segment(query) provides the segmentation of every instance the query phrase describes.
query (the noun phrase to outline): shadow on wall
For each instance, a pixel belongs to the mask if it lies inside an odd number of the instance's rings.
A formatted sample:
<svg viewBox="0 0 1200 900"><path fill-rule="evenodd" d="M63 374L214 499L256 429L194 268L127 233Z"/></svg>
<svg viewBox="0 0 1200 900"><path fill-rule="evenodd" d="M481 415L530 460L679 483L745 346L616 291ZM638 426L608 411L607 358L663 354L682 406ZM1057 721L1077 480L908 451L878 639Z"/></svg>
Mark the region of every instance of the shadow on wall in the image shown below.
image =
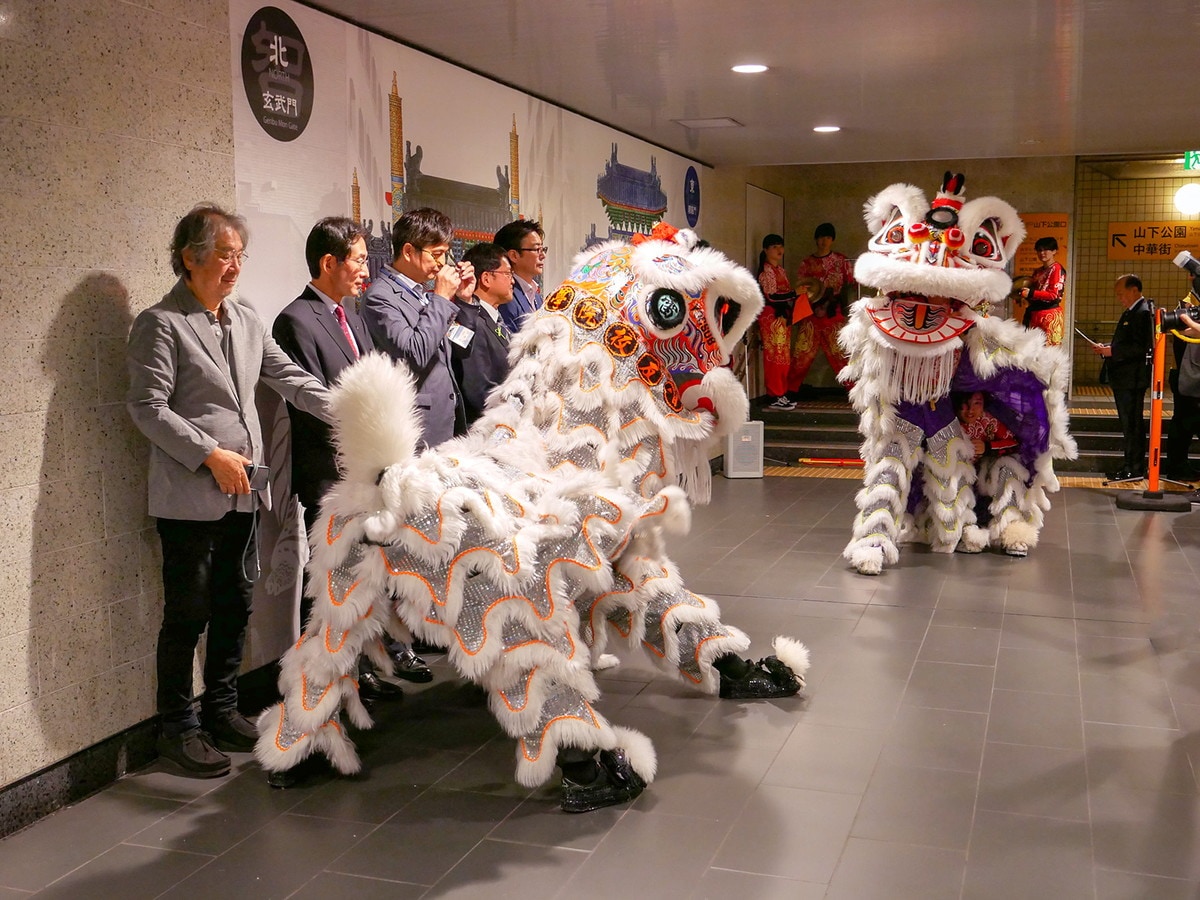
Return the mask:
<svg viewBox="0 0 1200 900"><path fill-rule="evenodd" d="M45 395L44 444L31 532L27 704L10 712L10 781L52 764L138 721L153 707L146 655L157 630L156 587L145 585L144 539L148 525L145 496L146 449L124 411L126 338L132 321L129 290L117 275L91 272L64 296L38 353L33 354L32 387L40 377Z"/></svg>

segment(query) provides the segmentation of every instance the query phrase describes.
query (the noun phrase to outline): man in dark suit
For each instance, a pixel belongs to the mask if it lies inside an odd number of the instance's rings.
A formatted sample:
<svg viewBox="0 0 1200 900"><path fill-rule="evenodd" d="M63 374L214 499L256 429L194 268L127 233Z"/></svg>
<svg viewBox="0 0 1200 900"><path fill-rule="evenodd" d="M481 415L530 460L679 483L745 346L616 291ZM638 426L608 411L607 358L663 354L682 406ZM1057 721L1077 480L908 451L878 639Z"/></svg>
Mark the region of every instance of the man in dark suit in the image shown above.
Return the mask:
<svg viewBox="0 0 1200 900"><path fill-rule="evenodd" d="M458 322L473 334L466 348L454 345L452 359L456 378L462 390L468 427L482 415L488 392L507 377L509 332L501 317L504 306L512 301L514 291L512 265L497 244L479 243L470 248L463 258L473 266L477 285L472 299L468 301L456 298L454 302L459 307Z"/></svg>
<svg viewBox="0 0 1200 900"><path fill-rule="evenodd" d="M352 301L362 293L367 273L366 235L356 223L345 217L329 217L316 223L306 241L306 260L311 280L301 295L279 313L272 328L273 336L287 355L328 387L364 353L374 350L373 342ZM323 496L339 478L331 429L327 424L288 403L292 456L292 489L303 505L306 531L311 532ZM364 699L398 698L403 695L398 686L379 677L365 659L360 661L359 690ZM396 653L396 674L418 681L429 681L433 676L427 665L403 645ZM305 590L301 600L301 629L306 625L311 607L305 572Z"/></svg>
<svg viewBox="0 0 1200 900"><path fill-rule="evenodd" d="M512 302L501 308L501 317L512 335L518 332L528 317L542 306L543 299L536 280L543 275L548 248L544 242L544 231L537 221L517 220L507 224L495 233L493 241L503 249L510 262L514 275L514 290Z"/></svg>
<svg viewBox="0 0 1200 900"><path fill-rule="evenodd" d="M328 393L323 384L287 359L256 312L232 299L242 264L247 233L244 220L212 205L194 208L175 226L170 259L179 280L161 302L139 314L132 327L127 350L130 385L127 396L128 414L151 443L148 485L150 515L156 517L162 548L164 607L157 648L157 704L162 729L157 751L191 777L215 777L229 772L230 760L222 751L251 751L258 736L254 725L239 713L237 684L257 567L254 523L259 503L269 504L269 492L251 488L251 468L262 464L264 445L253 393L260 380L309 415L329 418ZM193 707L192 674L196 645L208 628L200 718Z"/></svg>
<svg viewBox="0 0 1200 900"><path fill-rule="evenodd" d="M416 402L424 446L434 447L465 430L465 414L462 398L451 369L450 341L458 308L452 301L454 297L471 298L476 281L467 263L455 265L449 255L453 231L450 219L436 209L424 208L405 213L392 227L393 264L385 266L365 294L361 313L376 347L408 366L416 381ZM457 343L466 340L462 333L453 331ZM427 290L424 285L433 280L434 290Z"/></svg>
<svg viewBox="0 0 1200 900"><path fill-rule="evenodd" d="M1128 274L1117 278L1115 286L1115 297L1124 307L1110 344L1095 346L1095 351L1104 358L1109 384L1113 392L1117 416L1123 435L1123 464L1121 469L1108 475L1109 480L1127 480L1145 476L1146 430L1143 412L1145 395L1150 383L1149 354L1152 346L1154 325L1151 303L1142 294L1142 283L1138 275Z"/></svg>

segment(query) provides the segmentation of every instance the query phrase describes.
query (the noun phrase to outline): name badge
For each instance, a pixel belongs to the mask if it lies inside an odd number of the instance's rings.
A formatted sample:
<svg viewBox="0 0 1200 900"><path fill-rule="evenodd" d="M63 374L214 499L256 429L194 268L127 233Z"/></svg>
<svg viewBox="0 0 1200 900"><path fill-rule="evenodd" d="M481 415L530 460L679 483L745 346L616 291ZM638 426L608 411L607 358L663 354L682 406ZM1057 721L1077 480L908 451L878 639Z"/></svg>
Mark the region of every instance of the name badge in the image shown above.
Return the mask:
<svg viewBox="0 0 1200 900"><path fill-rule="evenodd" d="M449 329L447 335L451 343L463 349L467 349L475 333L459 323L454 323Z"/></svg>

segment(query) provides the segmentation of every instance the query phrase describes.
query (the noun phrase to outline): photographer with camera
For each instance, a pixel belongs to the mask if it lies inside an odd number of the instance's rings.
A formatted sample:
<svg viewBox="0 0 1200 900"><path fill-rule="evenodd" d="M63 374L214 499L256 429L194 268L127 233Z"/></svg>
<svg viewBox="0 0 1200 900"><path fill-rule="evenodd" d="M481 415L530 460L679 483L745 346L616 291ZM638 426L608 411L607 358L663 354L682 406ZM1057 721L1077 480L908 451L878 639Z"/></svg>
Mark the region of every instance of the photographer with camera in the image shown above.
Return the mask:
<svg viewBox="0 0 1200 900"><path fill-rule="evenodd" d="M1163 331L1173 333L1177 370L1172 373L1171 386L1174 397L1173 415L1167 430L1165 477L1175 481L1193 482L1200 479L1200 471L1192 467L1189 461L1190 440L1200 431L1200 342L1200 327L1187 311L1200 315L1200 311L1194 304L1200 296L1200 263L1187 251L1183 251L1174 258L1174 264L1193 275L1191 292L1180 304L1178 309L1163 313L1161 326Z"/></svg>
<svg viewBox="0 0 1200 900"><path fill-rule="evenodd" d="M1154 322L1152 303L1142 295L1142 282L1136 274L1125 274L1115 281L1114 295L1124 308L1109 344L1093 345L1094 351L1103 358L1108 381L1113 393L1117 416L1123 435L1123 463L1120 469L1107 475L1110 481L1130 480L1145 477L1146 425L1143 413L1145 397L1151 378L1149 355L1153 344Z"/></svg>

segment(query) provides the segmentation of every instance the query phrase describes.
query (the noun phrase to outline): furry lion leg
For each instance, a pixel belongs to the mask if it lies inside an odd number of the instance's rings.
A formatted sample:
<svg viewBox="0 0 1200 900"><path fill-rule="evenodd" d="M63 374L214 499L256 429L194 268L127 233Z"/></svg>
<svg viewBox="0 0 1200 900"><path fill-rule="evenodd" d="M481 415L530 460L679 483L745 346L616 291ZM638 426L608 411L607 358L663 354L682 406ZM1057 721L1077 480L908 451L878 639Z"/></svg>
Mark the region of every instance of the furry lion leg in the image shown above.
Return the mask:
<svg viewBox="0 0 1200 900"><path fill-rule="evenodd" d="M989 534L993 542L1003 548L1008 555L1022 558L1037 545L1043 520L1043 510L1038 501L1038 493L1027 487L1030 479L1029 472L1015 456L1003 456L987 462L981 473L984 492L992 498L989 508L992 518L989 527Z"/></svg>
<svg viewBox="0 0 1200 900"><path fill-rule="evenodd" d="M971 462L972 448L962 437L961 431L956 420L928 438L926 443L924 491L927 503L927 536L933 552L952 553L959 547L966 526L975 526L974 495L975 469ZM970 532L967 545L978 542L978 532Z"/></svg>
<svg viewBox="0 0 1200 900"><path fill-rule="evenodd" d="M865 467L863 487L856 494L856 503L859 511L853 525L852 536L842 555L861 574L874 575L880 573L885 565L894 565L898 560L899 553L897 545L906 510L911 482L911 474L916 465L923 435L919 428L901 419L895 419L889 442L876 446L869 440L862 445Z"/></svg>

